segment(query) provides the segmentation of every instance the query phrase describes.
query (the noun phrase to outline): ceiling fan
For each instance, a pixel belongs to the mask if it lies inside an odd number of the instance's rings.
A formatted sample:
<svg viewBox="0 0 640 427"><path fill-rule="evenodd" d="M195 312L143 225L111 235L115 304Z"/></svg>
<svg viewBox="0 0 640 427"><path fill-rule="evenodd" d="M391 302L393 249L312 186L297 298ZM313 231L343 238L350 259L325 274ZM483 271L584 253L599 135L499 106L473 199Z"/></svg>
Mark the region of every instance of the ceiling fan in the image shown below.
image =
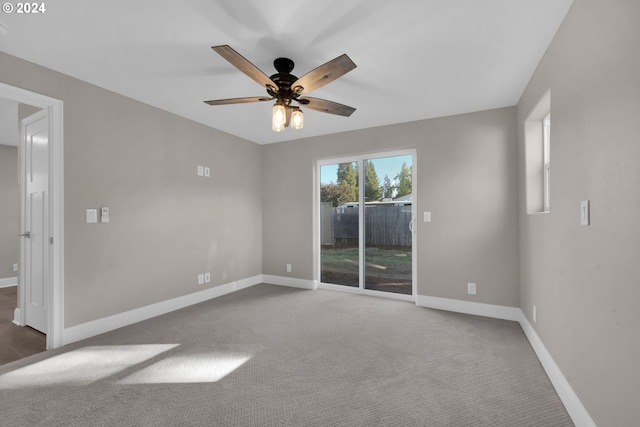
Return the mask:
<svg viewBox="0 0 640 427"><path fill-rule="evenodd" d="M314 97L302 96L339 78L356 67L352 60L344 54L318 67L299 78L291 74L295 64L290 58L278 58L274 60L274 66L278 72L269 77L249 61L228 45L212 46L212 49L241 71L265 88L268 96L246 97L204 101L208 105L224 105L267 101L276 100L273 110L272 121L272 129L277 132L281 132L291 124L292 129L301 129L303 125L303 112L298 106L291 105L293 101L305 107L316 111L348 117L354 112L355 108L334 102Z"/></svg>

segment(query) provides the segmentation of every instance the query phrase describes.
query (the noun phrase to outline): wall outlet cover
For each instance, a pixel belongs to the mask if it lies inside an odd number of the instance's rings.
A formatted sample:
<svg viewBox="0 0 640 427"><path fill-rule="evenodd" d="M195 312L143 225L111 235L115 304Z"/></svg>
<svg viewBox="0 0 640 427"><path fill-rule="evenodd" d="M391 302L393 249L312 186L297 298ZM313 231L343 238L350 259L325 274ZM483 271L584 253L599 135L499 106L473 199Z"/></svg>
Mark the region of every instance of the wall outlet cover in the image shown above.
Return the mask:
<svg viewBox="0 0 640 427"><path fill-rule="evenodd" d="M468 294L475 295L476 295L476 283L468 283Z"/></svg>

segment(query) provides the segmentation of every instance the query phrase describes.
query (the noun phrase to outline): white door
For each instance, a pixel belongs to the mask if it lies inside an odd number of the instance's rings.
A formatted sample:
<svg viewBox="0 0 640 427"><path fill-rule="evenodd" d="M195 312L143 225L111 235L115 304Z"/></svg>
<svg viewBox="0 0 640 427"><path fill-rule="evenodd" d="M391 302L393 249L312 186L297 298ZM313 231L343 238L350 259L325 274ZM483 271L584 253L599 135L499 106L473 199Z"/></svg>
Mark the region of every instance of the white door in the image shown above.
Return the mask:
<svg viewBox="0 0 640 427"><path fill-rule="evenodd" d="M23 225L23 259L21 264L24 269L22 273L24 300L24 318L26 324L46 334L48 329L48 320L49 256L49 138L47 114L44 110L27 118L22 121L22 134L25 139L22 165L23 169L25 198Z"/></svg>

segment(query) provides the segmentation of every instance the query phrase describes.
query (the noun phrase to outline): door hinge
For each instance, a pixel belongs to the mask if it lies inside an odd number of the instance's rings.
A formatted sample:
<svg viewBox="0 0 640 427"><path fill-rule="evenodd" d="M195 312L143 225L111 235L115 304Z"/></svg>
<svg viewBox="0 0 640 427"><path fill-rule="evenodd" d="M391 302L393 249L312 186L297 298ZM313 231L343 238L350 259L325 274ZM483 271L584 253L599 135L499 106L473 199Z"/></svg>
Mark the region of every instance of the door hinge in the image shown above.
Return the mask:
<svg viewBox="0 0 640 427"><path fill-rule="evenodd" d="M52 237L51 236L49 240L51 245L55 244L54 243L54 238Z"/></svg>

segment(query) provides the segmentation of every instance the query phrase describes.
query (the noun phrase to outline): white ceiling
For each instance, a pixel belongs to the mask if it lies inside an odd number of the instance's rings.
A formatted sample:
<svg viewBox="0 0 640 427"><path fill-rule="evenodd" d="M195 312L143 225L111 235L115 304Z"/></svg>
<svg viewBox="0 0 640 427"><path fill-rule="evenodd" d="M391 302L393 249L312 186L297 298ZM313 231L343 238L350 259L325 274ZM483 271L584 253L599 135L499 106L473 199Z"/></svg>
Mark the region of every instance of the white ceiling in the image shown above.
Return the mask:
<svg viewBox="0 0 640 427"><path fill-rule="evenodd" d="M515 105L573 0L301 0L293 1L271 0L112 0L108 1L62 0L46 2L44 14L0 14L9 32L0 35L0 50L252 141L263 144L403 122ZM261 87L213 51L209 46L228 44L269 75L275 73L272 63L276 57L289 57L297 63L293 73L299 77L318 66L346 52L358 67L337 80L309 94L355 107L357 111L349 118L305 110L305 129L276 133L271 130L271 102L208 107L203 100L265 95Z"/></svg>

